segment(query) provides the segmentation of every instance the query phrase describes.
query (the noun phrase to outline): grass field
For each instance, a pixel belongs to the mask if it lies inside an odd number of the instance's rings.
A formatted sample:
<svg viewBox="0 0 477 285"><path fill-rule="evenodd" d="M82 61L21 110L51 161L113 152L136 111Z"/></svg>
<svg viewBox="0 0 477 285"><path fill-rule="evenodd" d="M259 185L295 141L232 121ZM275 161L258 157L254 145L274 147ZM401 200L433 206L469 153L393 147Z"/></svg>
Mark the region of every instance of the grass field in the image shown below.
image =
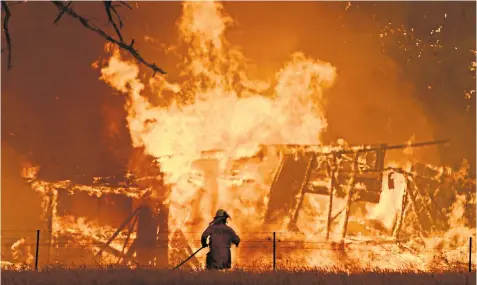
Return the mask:
<svg viewBox="0 0 477 285"><path fill-rule="evenodd" d="M104 284L111 285L200 285L223 285L227 284L240 285L272 285L320 285L334 284L339 285L349 284L354 285L362 284L370 285L377 284L382 285L401 284L405 285L438 284L476 284L476 272L452 272L430 273L407 272L366 271L349 274L344 272L315 270L299 271L251 272L237 270L226 272L208 272L164 271L148 269L50 269L37 272L29 270L25 271L15 271L5 270L1 272L1 285L74 285L79 284L84 285L88 284L100 285Z"/></svg>

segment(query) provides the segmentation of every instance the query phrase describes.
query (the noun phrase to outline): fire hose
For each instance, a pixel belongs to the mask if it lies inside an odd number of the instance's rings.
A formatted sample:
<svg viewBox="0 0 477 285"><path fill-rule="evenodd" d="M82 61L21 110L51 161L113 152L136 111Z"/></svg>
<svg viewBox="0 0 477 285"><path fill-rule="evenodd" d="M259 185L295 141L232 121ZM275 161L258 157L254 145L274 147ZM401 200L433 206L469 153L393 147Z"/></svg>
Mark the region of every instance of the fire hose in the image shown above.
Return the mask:
<svg viewBox="0 0 477 285"><path fill-rule="evenodd" d="M191 255L186 259L180 263L180 264L173 268L173 270L175 270L184 264L197 254L198 252L207 247L208 246L203 246L197 250Z"/></svg>

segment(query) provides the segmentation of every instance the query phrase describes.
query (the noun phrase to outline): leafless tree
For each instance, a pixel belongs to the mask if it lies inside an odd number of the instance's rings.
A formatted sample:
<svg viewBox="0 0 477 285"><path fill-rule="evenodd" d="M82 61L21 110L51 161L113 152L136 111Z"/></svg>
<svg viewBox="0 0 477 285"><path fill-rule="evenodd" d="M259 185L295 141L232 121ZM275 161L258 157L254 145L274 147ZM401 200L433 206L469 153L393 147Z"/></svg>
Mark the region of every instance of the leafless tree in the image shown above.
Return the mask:
<svg viewBox="0 0 477 285"><path fill-rule="evenodd" d="M135 41L133 38L129 43L125 43L121 30L124 24L117 9L123 7L132 10L132 7L124 1L102 1L103 7L108 20L108 25L112 27L115 32L115 36L109 34L95 25L87 18L77 13L73 8L73 1L50 1L57 8L59 13L53 23L58 24L62 17L65 15L69 16L75 19L87 29L97 34L109 42L128 52L138 61L152 70L154 76L156 73L165 74L167 73L155 64L146 60L134 46ZM10 8L13 5L21 3L23 1L1 1L1 6L3 17L3 32L5 37L6 47L0 51L7 53L7 62L9 71L12 67L12 41L9 29L9 24L12 14Z"/></svg>

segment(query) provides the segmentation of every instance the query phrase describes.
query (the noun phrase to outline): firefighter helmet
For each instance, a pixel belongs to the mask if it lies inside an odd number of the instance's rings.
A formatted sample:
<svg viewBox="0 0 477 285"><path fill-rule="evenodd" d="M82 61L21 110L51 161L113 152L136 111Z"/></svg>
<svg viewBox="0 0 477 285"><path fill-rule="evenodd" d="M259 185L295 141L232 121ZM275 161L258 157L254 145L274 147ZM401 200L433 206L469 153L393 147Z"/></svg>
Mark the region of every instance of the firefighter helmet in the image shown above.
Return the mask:
<svg viewBox="0 0 477 285"><path fill-rule="evenodd" d="M226 211L222 209L218 209L220 210L217 210L215 217L216 218L222 217L225 218L230 218L230 217Z"/></svg>

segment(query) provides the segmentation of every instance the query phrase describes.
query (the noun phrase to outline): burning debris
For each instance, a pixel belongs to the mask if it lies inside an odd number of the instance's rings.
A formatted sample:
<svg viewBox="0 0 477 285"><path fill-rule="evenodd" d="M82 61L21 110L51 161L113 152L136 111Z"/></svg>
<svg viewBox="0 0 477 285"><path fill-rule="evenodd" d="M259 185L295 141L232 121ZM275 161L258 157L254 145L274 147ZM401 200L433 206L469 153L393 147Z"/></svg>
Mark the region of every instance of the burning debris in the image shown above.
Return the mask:
<svg viewBox="0 0 477 285"><path fill-rule="evenodd" d="M32 252L31 240L23 238L22 238L12 244L11 248L13 260L17 262L18 263L22 263L25 265L31 265L34 259Z"/></svg>
<svg viewBox="0 0 477 285"><path fill-rule="evenodd" d="M292 147L263 146L256 155L229 162L223 173L210 171L210 154L205 159L208 164L195 163L197 184L188 179L180 184L182 188L187 182L194 191L183 205L191 208L182 210L182 218L190 221L181 225L175 224L171 214L175 202L170 196L163 200L153 193L165 192L161 188L170 187L173 194L178 184L157 182L156 188L142 189L143 195L129 195L115 191L105 191L100 195L98 189L107 189L96 179L87 186L63 188L66 183L33 181L31 186L46 185L54 194L48 210L51 230L50 245L54 248L51 262L64 262L74 259L72 248L90 251L92 262L111 262L130 266L141 265L169 266L190 255L197 246L198 225L208 223L200 205L220 200L221 195L233 195L238 198L228 202L238 217L233 221L245 243L253 241L254 247L244 246L237 250L253 259L268 252L269 244L263 230L280 232L279 249L296 258L295 262L314 266L316 262L332 265L355 262L363 249L379 263L383 261L376 257L383 248L404 259L408 250L422 254L423 247L433 248L448 260L458 260L468 240L452 228L460 224L459 230L473 236L474 231L470 225L475 217L463 214L465 207L473 207L471 195L476 184L467 178L466 167L457 172L417 164L413 169L404 170L396 167L383 168L385 146L361 148L362 151L346 150L324 153L300 150ZM274 167L268 167L269 179L251 179L248 170L256 171L257 164L263 167L271 165L269 161L275 161ZM411 263L426 260L435 267L435 257L420 256L417 261L413 255L407 255ZM249 197L246 191L261 188L269 190L265 196L255 195ZM314 251L322 251L327 244L329 253L322 255L319 261L313 259ZM131 193L140 193L135 183L129 182ZM441 195L454 191L456 196L453 200ZM200 261L194 259L188 266L200 266ZM220 161L221 154L215 151L215 161ZM238 184L230 183L241 178L243 182ZM254 207L255 211L247 211L247 207ZM90 205L86 210L80 205ZM248 265L238 261L239 266ZM346 156L355 153L355 158ZM225 173L235 173L231 177ZM220 191L213 192L214 187ZM252 216L256 221L250 222Z"/></svg>

